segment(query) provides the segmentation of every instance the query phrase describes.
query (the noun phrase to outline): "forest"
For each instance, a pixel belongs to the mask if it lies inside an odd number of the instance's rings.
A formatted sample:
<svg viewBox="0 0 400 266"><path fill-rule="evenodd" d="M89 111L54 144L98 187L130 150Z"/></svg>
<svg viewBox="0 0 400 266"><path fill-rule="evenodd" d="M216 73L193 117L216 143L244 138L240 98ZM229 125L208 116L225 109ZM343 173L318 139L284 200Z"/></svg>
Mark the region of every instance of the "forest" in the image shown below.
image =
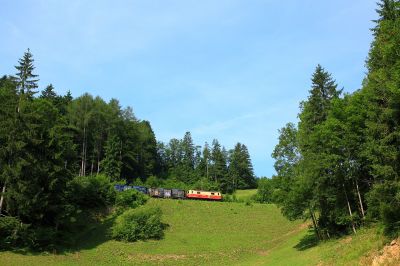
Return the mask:
<svg viewBox="0 0 400 266"><path fill-rule="evenodd" d="M233 149L227 150L214 138L211 146L206 143L203 148L194 144L190 132L186 132L183 139L172 139L167 143L157 142L149 121L136 119L131 107L122 108L116 98L107 102L100 97L94 97L87 93L74 99L69 91L66 95L58 95L52 83L39 92L38 84L39 78L35 71L34 58L29 48L18 62L15 75L5 75L0 80L0 166L0 183L1 187L0 212L0 235L5 242L3 246L12 246L25 245L37 247L46 246L58 241L63 233L68 232L79 214L84 210L114 205L115 195L113 184L126 184L145 185L152 187L164 186L170 188L220 190L227 194L239 189L256 187L256 181L248 149L244 144L237 143Z"/></svg>
<svg viewBox="0 0 400 266"><path fill-rule="evenodd" d="M400 70L400 0L383 0L378 5L377 11L379 16L372 31L374 38L366 62L367 72L361 88L351 93L344 93L330 73L321 66L317 66L311 78L312 83L308 98L300 103L300 110L298 116L299 123L289 123L279 130L279 142L271 155L275 160L276 176L266 181L263 187L269 196L268 201L277 203L286 217L292 220L302 218L311 219L315 233L320 240L347 233L357 233L358 228L378 222L387 235L398 236L400 227Z"/></svg>

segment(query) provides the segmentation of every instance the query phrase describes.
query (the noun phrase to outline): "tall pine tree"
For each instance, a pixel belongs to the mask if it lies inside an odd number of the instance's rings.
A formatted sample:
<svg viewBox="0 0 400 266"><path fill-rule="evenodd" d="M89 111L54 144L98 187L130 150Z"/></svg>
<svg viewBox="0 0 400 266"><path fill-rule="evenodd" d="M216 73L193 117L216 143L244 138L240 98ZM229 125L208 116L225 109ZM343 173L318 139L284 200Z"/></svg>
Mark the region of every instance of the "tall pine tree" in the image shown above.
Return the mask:
<svg viewBox="0 0 400 266"><path fill-rule="evenodd" d="M17 62L20 64L14 67L18 70L14 78L17 84L18 89L20 94L25 94L29 97L33 97L37 92L36 90L38 87L38 83L39 79L37 79L38 75L34 74L33 72L35 68L33 56L29 48L28 48L23 57Z"/></svg>

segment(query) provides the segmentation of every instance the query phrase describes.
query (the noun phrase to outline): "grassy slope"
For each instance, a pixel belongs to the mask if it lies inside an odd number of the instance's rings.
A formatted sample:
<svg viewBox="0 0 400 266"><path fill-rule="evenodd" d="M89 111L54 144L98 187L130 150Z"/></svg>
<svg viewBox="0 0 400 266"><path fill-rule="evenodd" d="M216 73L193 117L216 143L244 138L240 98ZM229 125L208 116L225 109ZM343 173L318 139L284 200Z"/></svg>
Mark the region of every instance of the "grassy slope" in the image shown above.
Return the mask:
<svg viewBox="0 0 400 266"><path fill-rule="evenodd" d="M0 265L75 265L138 264L151 264L174 265L192 264L223 265L316 265L322 261L327 264L347 262L351 265L359 261L359 257L380 244L380 239L376 239L371 230L363 233L356 237L326 243L314 247L306 248L309 238L304 238L307 234L307 228L301 221L290 222L281 216L278 209L272 205L255 204L250 206L240 203L164 200L151 200L148 204L161 207L164 214L164 220L169 226L164 239L157 241L151 241L132 243L123 243L107 239L106 234L108 228L112 221L108 221L83 235L81 243L76 249L59 255L49 254L24 254L9 252L0 252Z"/></svg>
<svg viewBox="0 0 400 266"><path fill-rule="evenodd" d="M237 199L244 201L252 199L250 198L257 193L257 189L247 189L245 190L237 190L235 193Z"/></svg>

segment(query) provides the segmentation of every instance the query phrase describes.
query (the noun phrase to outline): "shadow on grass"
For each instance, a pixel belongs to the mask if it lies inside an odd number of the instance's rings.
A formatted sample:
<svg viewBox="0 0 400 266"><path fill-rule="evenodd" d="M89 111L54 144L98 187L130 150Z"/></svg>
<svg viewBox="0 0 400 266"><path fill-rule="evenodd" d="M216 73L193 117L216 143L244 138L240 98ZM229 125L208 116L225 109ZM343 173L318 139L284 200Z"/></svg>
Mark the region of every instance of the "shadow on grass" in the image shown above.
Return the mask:
<svg viewBox="0 0 400 266"><path fill-rule="evenodd" d="M297 250L302 251L306 250L315 246L318 245L319 241L314 232L313 231L309 231L300 241L298 244L293 247L297 249Z"/></svg>
<svg viewBox="0 0 400 266"><path fill-rule="evenodd" d="M105 216L100 220L93 217L93 213L83 213L81 217L79 217L76 225L70 228L69 232L64 232L60 237L62 242L55 245L49 246L41 250L37 250L30 248L8 249L11 252L23 255L32 255L47 254L62 255L79 251L93 249L105 242L111 240L110 230L117 216L118 215L109 215Z"/></svg>
<svg viewBox="0 0 400 266"><path fill-rule="evenodd" d="M92 225L88 228L81 234L76 237L72 245L65 245L64 250L60 247L59 251L69 252L73 251L77 251L87 249L92 249L103 243L112 239L111 236L110 230L117 216L113 215L108 217L102 221Z"/></svg>
<svg viewBox="0 0 400 266"><path fill-rule="evenodd" d="M63 233L62 238L62 243L40 250L36 250L28 248L12 249L7 251L23 255L53 255L64 255L84 250L91 250L108 241L112 240L111 233L111 229L118 215L116 214L111 214L105 215L102 219L94 218L94 213L82 213L77 222L68 233ZM164 230L170 226L166 223L162 223L163 235L157 240L164 239ZM140 241L146 241L145 239Z"/></svg>

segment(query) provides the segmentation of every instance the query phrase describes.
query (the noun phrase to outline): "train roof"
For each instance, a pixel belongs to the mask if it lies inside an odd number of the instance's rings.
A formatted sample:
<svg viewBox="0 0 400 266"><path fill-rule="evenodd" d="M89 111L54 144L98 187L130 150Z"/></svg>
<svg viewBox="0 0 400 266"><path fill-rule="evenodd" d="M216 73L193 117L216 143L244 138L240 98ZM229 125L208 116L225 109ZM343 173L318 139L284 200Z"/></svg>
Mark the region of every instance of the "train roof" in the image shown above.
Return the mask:
<svg viewBox="0 0 400 266"><path fill-rule="evenodd" d="M204 190L191 189L187 189L193 191L206 192L221 193L220 191L216 191Z"/></svg>

